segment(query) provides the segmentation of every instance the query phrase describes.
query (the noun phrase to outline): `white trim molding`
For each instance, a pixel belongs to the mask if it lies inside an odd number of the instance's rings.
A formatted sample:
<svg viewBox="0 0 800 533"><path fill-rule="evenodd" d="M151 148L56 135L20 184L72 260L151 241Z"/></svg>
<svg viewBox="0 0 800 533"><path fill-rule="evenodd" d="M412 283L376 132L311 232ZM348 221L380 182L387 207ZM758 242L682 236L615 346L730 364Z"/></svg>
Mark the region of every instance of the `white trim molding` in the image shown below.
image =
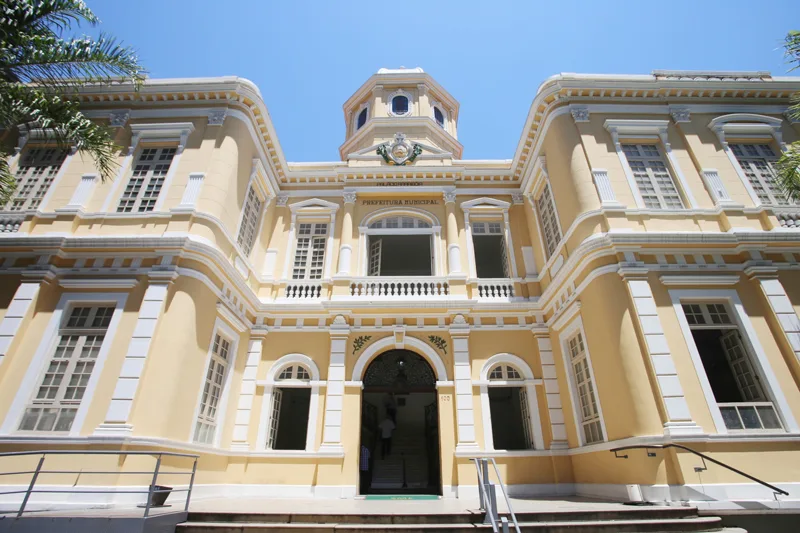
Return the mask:
<svg viewBox="0 0 800 533"><path fill-rule="evenodd" d="M263 348L263 337L252 337L249 341L244 371L242 376L231 444L231 449L238 450L250 450L248 439L252 410L255 398L258 366L261 360Z"/></svg>
<svg viewBox="0 0 800 533"><path fill-rule="evenodd" d="M547 334L534 334L542 367L542 373L549 416L552 440L549 448L554 450L567 449L568 445L564 414L562 404L561 397L551 339Z"/></svg>
<svg viewBox="0 0 800 533"><path fill-rule="evenodd" d="M800 320L789 298L783 285L777 276L777 270L766 273L757 269L744 272L758 283L773 312L777 318L782 331L797 360L800 361Z"/></svg>
<svg viewBox="0 0 800 533"><path fill-rule="evenodd" d="M12 299L0 324L0 365L2 365L4 358L10 351L11 345L19 332L32 305L37 296L42 285L42 281L38 280L33 280L29 281L23 280L17 288Z"/></svg>

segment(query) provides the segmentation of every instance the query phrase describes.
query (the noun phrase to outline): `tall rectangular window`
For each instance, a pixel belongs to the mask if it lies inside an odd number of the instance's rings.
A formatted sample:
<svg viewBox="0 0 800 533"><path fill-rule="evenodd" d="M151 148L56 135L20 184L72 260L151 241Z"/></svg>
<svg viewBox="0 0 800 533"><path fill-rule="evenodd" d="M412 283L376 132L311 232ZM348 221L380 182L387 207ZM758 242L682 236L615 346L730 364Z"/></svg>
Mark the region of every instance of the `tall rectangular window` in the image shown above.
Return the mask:
<svg viewBox="0 0 800 533"><path fill-rule="evenodd" d="M93 370L115 308L111 306L78 306L73 308L66 322L59 331L59 336L52 356L35 395L24 413L19 429L23 431L46 431L65 432L70 430Z"/></svg>
<svg viewBox="0 0 800 533"><path fill-rule="evenodd" d="M17 182L17 187L5 209L19 211L38 208L65 159L66 151L56 148L39 147L25 150L15 175Z"/></svg>
<svg viewBox="0 0 800 533"><path fill-rule="evenodd" d="M749 352L742 337L739 327L734 321L727 305L723 303L692 302L681 305L709 383L727 429L733 431L782 430L782 424L757 370L753 356Z"/></svg>
<svg viewBox="0 0 800 533"><path fill-rule="evenodd" d="M654 209L678 209L683 208L683 203L670 173L657 145L651 144L623 144L622 148L632 172L638 188L646 207Z"/></svg>
<svg viewBox="0 0 800 533"><path fill-rule="evenodd" d="M328 225L327 223L301 223L298 227L292 279L321 279L323 274Z"/></svg>
<svg viewBox="0 0 800 533"><path fill-rule="evenodd" d="M143 148L140 154L118 205L117 212L124 213L150 212L154 210L157 201L173 159L177 152L177 148Z"/></svg>
<svg viewBox="0 0 800 533"><path fill-rule="evenodd" d="M216 332L214 338L211 355L206 374L193 441L211 445L214 441L217 424L217 416L219 405L224 389L231 346L231 342Z"/></svg>
<svg viewBox="0 0 800 533"><path fill-rule="evenodd" d="M553 198L549 183L545 183L544 188L536 203L546 249L548 258L553 254L561 239L561 233L557 219L557 215Z"/></svg>
<svg viewBox="0 0 800 533"><path fill-rule="evenodd" d="M510 278L508 263L507 251L502 222L472 222L472 236L477 278Z"/></svg>
<svg viewBox="0 0 800 533"><path fill-rule="evenodd" d="M261 199L253 186L250 186L245 202L241 224L237 241L245 255L249 256L256 239L261 216L263 203Z"/></svg>
<svg viewBox="0 0 800 533"><path fill-rule="evenodd" d="M575 385L581 426L585 444L590 444L603 441L603 433L600 419L597 396L592 374L589 365L588 358L582 333L578 332L567 341L567 345L571 368Z"/></svg>
<svg viewBox="0 0 800 533"><path fill-rule="evenodd" d="M768 144L733 144L729 145L751 186L762 204L788 205L789 201L780 189L775 179L773 164L779 158Z"/></svg>

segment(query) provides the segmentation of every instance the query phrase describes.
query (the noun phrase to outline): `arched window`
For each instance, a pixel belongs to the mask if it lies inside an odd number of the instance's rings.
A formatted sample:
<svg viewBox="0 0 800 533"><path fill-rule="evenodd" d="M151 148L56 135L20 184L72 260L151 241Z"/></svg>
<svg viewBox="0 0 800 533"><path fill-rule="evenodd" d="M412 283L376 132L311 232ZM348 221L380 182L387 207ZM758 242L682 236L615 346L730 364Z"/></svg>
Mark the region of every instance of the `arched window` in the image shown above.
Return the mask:
<svg viewBox="0 0 800 533"><path fill-rule="evenodd" d="M539 423L538 410L532 372L522 359L511 354L498 354L489 359L482 371L481 392L485 446L487 450L526 450L544 447Z"/></svg>
<svg viewBox="0 0 800 533"><path fill-rule="evenodd" d="M406 96L402 95L396 95L392 100L392 112L396 115L404 115L408 114L409 110L409 100Z"/></svg>
<svg viewBox="0 0 800 533"><path fill-rule="evenodd" d="M357 120L357 124L356 128L357 130L364 126L367 120L368 111L365 107L359 114Z"/></svg>
<svg viewBox="0 0 800 533"><path fill-rule="evenodd" d="M264 393L264 405L259 439L268 450L302 450L311 451L315 444L315 433L319 399L319 372L311 359L302 354L290 354L277 361L269 373Z"/></svg>
<svg viewBox="0 0 800 533"><path fill-rule="evenodd" d="M432 276L436 273L434 230L430 220L420 217L404 215L392 215L365 221L367 226L361 230L366 234L364 262L368 276Z"/></svg>
<svg viewBox="0 0 800 533"><path fill-rule="evenodd" d="M437 123L442 127L444 127L445 123L444 115L440 108L438 107L434 107L434 118Z"/></svg>

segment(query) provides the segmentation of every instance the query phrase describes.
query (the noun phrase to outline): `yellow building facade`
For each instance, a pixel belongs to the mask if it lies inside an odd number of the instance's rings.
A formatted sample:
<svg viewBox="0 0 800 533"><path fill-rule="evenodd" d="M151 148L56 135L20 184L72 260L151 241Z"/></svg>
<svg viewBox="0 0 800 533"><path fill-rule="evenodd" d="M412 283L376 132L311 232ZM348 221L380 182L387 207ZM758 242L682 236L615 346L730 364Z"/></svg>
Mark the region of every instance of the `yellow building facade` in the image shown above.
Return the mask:
<svg viewBox="0 0 800 533"><path fill-rule="evenodd" d="M698 457L675 449L610 451L624 446L681 444L788 490L784 501L800 500L800 235L796 228L800 212L776 187L772 167L787 143L800 139L800 125L785 113L800 80L755 72L659 72L638 76L560 74L545 81L537 91L512 160L464 160L457 132L460 104L422 69L379 70L344 103L345 135L338 162L287 163L258 88L243 78L149 80L138 93L126 85L83 89L79 99L87 115L112 127L120 150L117 177L103 182L87 156L46 145L38 131L21 130L11 164L21 184L1 216L0 321L0 451L43 449L168 450L199 454L194 498L251 496L352 498L367 493L408 493L463 497L478 493L473 457L494 457L512 494L532 496L573 495L732 507L755 499L776 506L772 491L719 467L698 471ZM80 501L125 503L127 495L85 495ZM121 487L133 478L96 480L95 484ZM363 448L369 450L368 473L360 476ZM383 432L391 432L392 450L383 450ZM16 477L5 488L28 483Z"/></svg>

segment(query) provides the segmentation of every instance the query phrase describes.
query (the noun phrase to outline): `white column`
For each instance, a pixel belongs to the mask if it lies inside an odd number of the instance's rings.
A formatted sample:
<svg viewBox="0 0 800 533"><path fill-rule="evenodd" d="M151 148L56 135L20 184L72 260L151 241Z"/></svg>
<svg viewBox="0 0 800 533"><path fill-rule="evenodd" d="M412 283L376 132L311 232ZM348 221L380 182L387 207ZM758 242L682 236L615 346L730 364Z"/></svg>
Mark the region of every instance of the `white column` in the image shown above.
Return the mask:
<svg viewBox="0 0 800 533"><path fill-rule="evenodd" d="M355 192L345 192L343 196L344 200L343 224L340 239L340 249L338 263L337 275L343 276L347 276L351 275L352 269L352 248L353 216L353 212L357 195Z"/></svg>
<svg viewBox="0 0 800 533"><path fill-rule="evenodd" d="M565 422L556 370L551 341L546 333L535 336L542 366L543 379L550 423L552 438L549 449L566 449L568 446Z"/></svg>
<svg viewBox="0 0 800 533"><path fill-rule="evenodd" d="M158 321L162 313L170 284L177 276L173 271L161 273L151 273L149 281L140 309L136 324L104 422L95 429L95 434L108 435L130 435L133 430L130 418L132 407Z"/></svg>
<svg viewBox="0 0 800 533"><path fill-rule="evenodd" d="M189 178L180 203L177 207L179 209L194 209L196 205L201 190L205 175L203 172L197 172L195 173L190 173Z"/></svg>
<svg viewBox="0 0 800 533"><path fill-rule="evenodd" d="M0 324L0 365L2 365L4 358L9 351L12 343L30 309L33 302L36 298L43 282L53 278L53 274L48 271L43 279L27 280L23 280L17 289L7 310Z"/></svg>
<svg viewBox="0 0 800 533"><path fill-rule="evenodd" d="M295 239L296 221L296 216L292 213L289 233L286 248L286 254L281 279L288 279L290 276L290 268L296 245Z"/></svg>
<svg viewBox="0 0 800 533"><path fill-rule="evenodd" d="M456 194L454 190L444 192L444 198L446 210L445 232L446 238L449 269L448 267L448 274L461 274L460 247L458 241L458 233L455 206Z"/></svg>
<svg viewBox="0 0 800 533"><path fill-rule="evenodd" d="M513 243L509 219L508 211L504 211L503 215L504 221L504 234L507 251L507 258L510 269L509 273L511 277L516 279L518 277Z"/></svg>
<svg viewBox="0 0 800 533"><path fill-rule="evenodd" d="M256 391L257 370L262 355L263 337L250 338L248 346L248 352L240 390L231 445L231 449L238 450L250 450L248 439L252 409Z"/></svg>
<svg viewBox="0 0 800 533"><path fill-rule="evenodd" d="M98 178L98 174L84 174L82 177L69 202L65 207L57 210L58 211L76 211L84 209L90 198Z"/></svg>
<svg viewBox="0 0 800 533"><path fill-rule="evenodd" d="M777 277L777 269L766 273L763 268L759 269L757 267L752 269L745 269L746 273L759 284L772 310L775 314L788 342L796 357L800 362L800 321L782 283Z"/></svg>
<svg viewBox="0 0 800 533"><path fill-rule="evenodd" d="M703 430L692 419L688 404L686 400L658 313L652 290L646 277L638 272L632 273L620 270L620 274L625 281L631 296L639 326L645 341L645 347L653 368L667 418L664 424L664 434L669 436L702 434Z"/></svg>
<svg viewBox="0 0 800 533"><path fill-rule="evenodd" d="M479 451L475 433L471 366L469 350L469 339L470 327L463 315L456 315L452 322L449 330L453 343L454 373L456 405L457 442L456 451Z"/></svg>
<svg viewBox="0 0 800 533"><path fill-rule="evenodd" d="M326 254L324 272L324 279L330 279L332 268L333 244L336 218L335 212L330 215L330 222L328 226L328 233L326 243Z"/></svg>
<svg viewBox="0 0 800 533"><path fill-rule="evenodd" d="M323 433L321 449L329 449L342 450L341 429L343 414L343 405L345 374L345 359L350 328L344 316L337 314L330 328L331 350L328 371Z"/></svg>

